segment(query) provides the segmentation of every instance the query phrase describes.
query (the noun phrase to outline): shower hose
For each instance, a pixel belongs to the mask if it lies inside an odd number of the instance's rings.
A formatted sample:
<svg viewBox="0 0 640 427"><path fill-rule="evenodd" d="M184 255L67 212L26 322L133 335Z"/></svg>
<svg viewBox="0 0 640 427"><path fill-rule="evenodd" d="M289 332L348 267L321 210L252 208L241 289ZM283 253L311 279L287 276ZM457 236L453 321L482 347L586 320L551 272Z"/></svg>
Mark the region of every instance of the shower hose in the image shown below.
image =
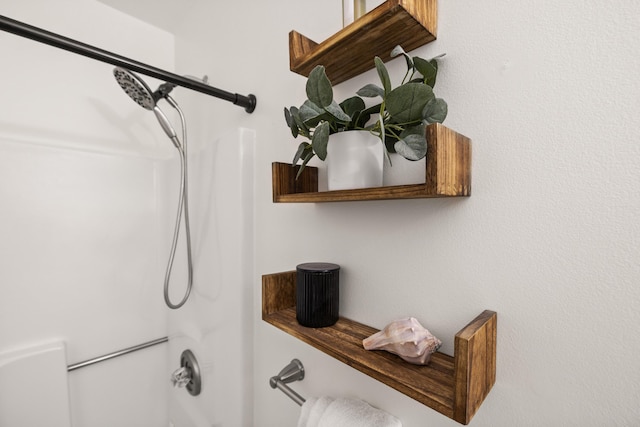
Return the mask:
<svg viewBox="0 0 640 427"><path fill-rule="evenodd" d="M193 277L193 268L191 244L191 237L189 220L188 197L188 180L187 157L187 136L186 121L183 113L181 109L178 105L168 94L165 98L170 105L177 111L180 117L182 130L182 143L174 136L174 141L180 156L180 180L179 199L171 248L166 270L164 282L164 299L167 306L172 309L177 309L183 306L189 298L192 289ZM169 286L179 235L182 215L184 218L187 249L188 273L188 279L187 288L181 301L175 304L171 300L169 294Z"/></svg>

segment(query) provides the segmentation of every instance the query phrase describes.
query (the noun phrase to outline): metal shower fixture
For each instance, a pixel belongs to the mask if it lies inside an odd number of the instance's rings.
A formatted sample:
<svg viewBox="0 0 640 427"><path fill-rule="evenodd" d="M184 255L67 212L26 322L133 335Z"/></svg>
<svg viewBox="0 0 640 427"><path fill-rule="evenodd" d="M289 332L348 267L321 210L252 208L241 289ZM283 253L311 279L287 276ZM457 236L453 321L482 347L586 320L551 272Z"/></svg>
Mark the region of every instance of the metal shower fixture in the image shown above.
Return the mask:
<svg viewBox="0 0 640 427"><path fill-rule="evenodd" d="M191 350L184 350L181 355L180 364L181 367L174 371L171 376L171 381L174 387L185 387L191 396L197 396L200 394L202 385L201 382L201 371L197 360Z"/></svg>
<svg viewBox="0 0 640 427"><path fill-rule="evenodd" d="M180 308L185 304L191 293L193 282L193 268L188 203L187 139L186 122L181 109L169 94L175 86L167 83L162 84L156 91L152 91L148 85L141 78L131 71L116 66L113 71L114 76L119 85L132 100L147 110L153 111L161 126L178 151L180 156L181 171L180 178L180 193L172 244L166 270L164 284L164 299L167 306L172 309ZM184 215L187 246L188 270L188 278L187 289L181 301L175 304L169 298L169 284L179 235L181 219ZM166 116L156 103L163 98L178 111L182 125L182 143L178 138L175 130Z"/></svg>

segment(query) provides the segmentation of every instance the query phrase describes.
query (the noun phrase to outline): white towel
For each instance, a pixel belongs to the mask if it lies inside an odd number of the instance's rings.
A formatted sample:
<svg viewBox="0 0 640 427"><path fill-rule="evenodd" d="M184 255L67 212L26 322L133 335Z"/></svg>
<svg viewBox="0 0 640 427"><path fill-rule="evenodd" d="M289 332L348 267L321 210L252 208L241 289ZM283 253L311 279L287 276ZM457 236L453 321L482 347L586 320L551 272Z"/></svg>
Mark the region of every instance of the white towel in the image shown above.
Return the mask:
<svg viewBox="0 0 640 427"><path fill-rule="evenodd" d="M319 398L310 398L303 404L300 417L298 423L298 427L402 427L401 422L394 416L384 411L375 408L362 400L342 398L334 399L330 397L324 396Z"/></svg>

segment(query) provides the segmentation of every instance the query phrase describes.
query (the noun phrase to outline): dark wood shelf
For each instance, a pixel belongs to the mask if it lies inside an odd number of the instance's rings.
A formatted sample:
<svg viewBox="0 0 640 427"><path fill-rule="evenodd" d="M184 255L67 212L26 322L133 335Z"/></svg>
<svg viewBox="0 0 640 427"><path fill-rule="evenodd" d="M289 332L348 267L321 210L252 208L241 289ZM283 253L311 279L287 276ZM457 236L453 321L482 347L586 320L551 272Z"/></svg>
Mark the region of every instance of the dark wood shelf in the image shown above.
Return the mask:
<svg viewBox="0 0 640 427"><path fill-rule="evenodd" d="M438 352L434 353L429 364L425 366L413 365L390 353L383 351L366 351L361 341L379 330L342 317L334 326L314 329L301 326L296 319L295 303L296 299L296 271L262 275L262 319L348 365L460 423L467 425L477 411L495 382L496 368L496 347L497 313L486 310L456 334L454 344L454 357Z"/></svg>
<svg viewBox="0 0 640 427"><path fill-rule="evenodd" d="M400 45L408 52L436 39L437 27L437 0L388 0L358 19L320 44L295 31L289 33L290 70L306 77L316 65L324 65L328 77L334 85L374 68L374 57L378 56L385 62L390 59L390 53L396 45Z"/></svg>
<svg viewBox="0 0 640 427"><path fill-rule="evenodd" d="M471 140L437 122L428 126L426 130L427 148L425 183L419 184L346 190L318 192L318 170L314 167L306 166L298 180L295 179L299 166L292 167L292 164L273 162L272 168L273 203L328 202L428 198L453 197L465 197L471 195Z"/></svg>

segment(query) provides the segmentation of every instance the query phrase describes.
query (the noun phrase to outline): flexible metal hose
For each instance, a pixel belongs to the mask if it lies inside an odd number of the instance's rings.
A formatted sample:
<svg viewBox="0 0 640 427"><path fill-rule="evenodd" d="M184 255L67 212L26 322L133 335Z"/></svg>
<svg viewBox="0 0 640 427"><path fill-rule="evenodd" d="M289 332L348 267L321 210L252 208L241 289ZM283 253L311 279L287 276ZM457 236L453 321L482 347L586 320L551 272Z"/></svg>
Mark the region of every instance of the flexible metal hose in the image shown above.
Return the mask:
<svg viewBox="0 0 640 427"><path fill-rule="evenodd" d="M189 218L188 199L187 135L186 122L182 111L178 105L168 94L165 98L173 108L177 109L182 125L182 143L175 137L174 143L178 150L180 157L180 181L179 200L171 249L164 280L164 299L167 306L172 309L177 309L183 306L187 301L191 293L193 281L193 268L191 244L191 238ZM188 282L186 291L181 301L176 304L172 303L169 296L169 284L179 236L181 221L182 215L184 215L187 250L188 272Z"/></svg>

